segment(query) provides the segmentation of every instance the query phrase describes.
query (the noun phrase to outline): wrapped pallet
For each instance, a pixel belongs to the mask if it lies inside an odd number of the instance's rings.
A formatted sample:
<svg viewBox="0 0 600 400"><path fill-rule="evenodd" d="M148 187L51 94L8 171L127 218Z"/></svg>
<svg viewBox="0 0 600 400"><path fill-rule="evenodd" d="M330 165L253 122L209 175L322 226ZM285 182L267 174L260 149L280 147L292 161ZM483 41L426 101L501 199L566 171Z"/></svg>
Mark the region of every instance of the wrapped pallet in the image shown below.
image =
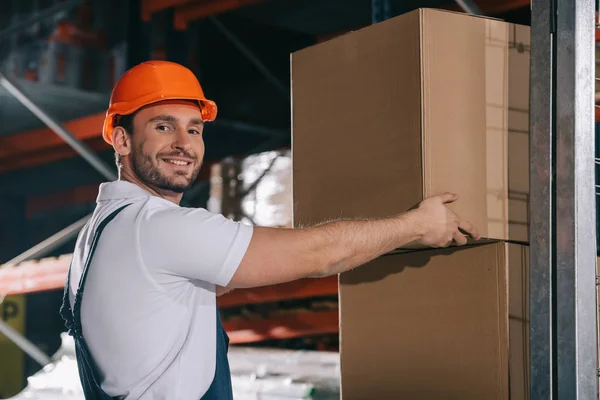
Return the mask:
<svg viewBox="0 0 600 400"><path fill-rule="evenodd" d="M289 150L280 150L255 154L241 159L229 157L214 165L211 170L210 187L210 196L208 202L208 211L219 213L234 220L258 226L281 227L292 227L291 155Z"/></svg>

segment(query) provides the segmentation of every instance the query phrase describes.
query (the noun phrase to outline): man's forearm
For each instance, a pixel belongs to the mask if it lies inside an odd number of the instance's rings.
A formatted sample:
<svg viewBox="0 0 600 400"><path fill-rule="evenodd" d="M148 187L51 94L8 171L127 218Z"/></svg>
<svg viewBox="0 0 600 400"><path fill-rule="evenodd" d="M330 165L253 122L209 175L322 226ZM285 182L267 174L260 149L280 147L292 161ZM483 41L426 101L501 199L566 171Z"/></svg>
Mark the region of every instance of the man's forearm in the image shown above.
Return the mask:
<svg viewBox="0 0 600 400"><path fill-rule="evenodd" d="M407 245L418 240L421 235L414 214L410 212L397 217L374 220L359 220L332 222L312 228L313 241L316 247L323 246L316 251L324 256L326 262L322 264L326 268L317 276L327 276L340 273L364 264L382 255L402 246Z"/></svg>
<svg viewBox="0 0 600 400"><path fill-rule="evenodd" d="M422 246L435 247L445 247L453 242L460 246L466 244L467 238L460 230L477 239L479 235L474 227L466 221L462 221L445 206L459 198L454 194L446 193L423 200L416 209L395 217L373 220L360 220L332 222L309 228L295 229L287 229L255 227L247 250L229 285L231 287L253 287L279 283L307 277L320 277L337 274L364 264L388 252L415 242Z"/></svg>

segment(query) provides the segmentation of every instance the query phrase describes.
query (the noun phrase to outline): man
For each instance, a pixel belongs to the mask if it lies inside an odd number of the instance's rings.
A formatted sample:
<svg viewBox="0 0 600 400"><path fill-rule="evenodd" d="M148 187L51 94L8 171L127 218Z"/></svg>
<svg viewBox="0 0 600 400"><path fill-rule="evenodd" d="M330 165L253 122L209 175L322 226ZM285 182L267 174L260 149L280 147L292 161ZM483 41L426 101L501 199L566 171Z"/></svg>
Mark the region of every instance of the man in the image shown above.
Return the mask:
<svg viewBox="0 0 600 400"><path fill-rule="evenodd" d="M427 199L415 209L389 218L364 221L338 221L302 229L284 229L247 226L201 209L179 207L183 192L191 186L197 177L204 156L203 125L216 118L217 108L213 101L207 100L195 76L185 67L169 62L153 61L140 64L127 72L114 87L102 135L114 148L119 169L119 181L101 184L94 215L78 237L61 312L76 343L81 379L87 398L166 399L232 399L227 353L228 339L222 328L216 307L216 296L226 290L274 284L309 277L322 277L347 271L396 248L414 243L435 247L466 244L465 233L477 239L479 233L468 223L461 220L444 205L458 199L455 194L445 194Z"/></svg>

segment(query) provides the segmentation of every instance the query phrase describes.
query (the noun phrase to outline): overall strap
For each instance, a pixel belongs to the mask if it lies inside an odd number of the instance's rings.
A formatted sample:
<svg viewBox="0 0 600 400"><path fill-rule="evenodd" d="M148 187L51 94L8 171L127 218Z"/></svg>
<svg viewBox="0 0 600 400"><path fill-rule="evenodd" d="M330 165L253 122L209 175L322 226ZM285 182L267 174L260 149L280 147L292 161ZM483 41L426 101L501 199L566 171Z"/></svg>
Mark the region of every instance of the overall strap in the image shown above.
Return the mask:
<svg viewBox="0 0 600 400"><path fill-rule="evenodd" d="M84 288L90 263L98 243L99 238L106 225L110 222L124 209L131 204L127 204L117 209L107 216L98 226L94 234L88 254L84 264L82 274L75 297L73 309L71 308L69 298L71 265L68 271L65 289L63 295L63 302L60 311L61 316L63 319L69 335L77 338L82 337L82 332L80 315L81 303Z"/></svg>
<svg viewBox="0 0 600 400"><path fill-rule="evenodd" d="M82 333L81 318L80 312L82 299L88 272L91 261L98 243L99 238L106 225L111 221L125 208L130 205L128 204L114 211L101 222L95 231L88 254L84 264L82 274L75 297L73 311L71 308L69 298L70 278L71 266L69 269L65 290L63 296L63 302L60 313L65 322L69 334L74 337L77 360L80 379L86 399L95 400L106 400L113 399L102 390L97 366L94 361Z"/></svg>
<svg viewBox="0 0 600 400"><path fill-rule="evenodd" d="M94 234L88 255L84 264L82 274L77 291L75 296L73 309L74 327L76 334L83 335L82 332L80 312L81 308L81 302L89 269L93 255L94 255L100 236L106 226L110 222L124 209L131 204L127 204L117 209L107 216L98 226Z"/></svg>
<svg viewBox="0 0 600 400"><path fill-rule="evenodd" d="M233 400L233 396L231 376L228 358L229 337L223 327L218 308L216 310L216 359L215 374L212 382L207 391L200 400Z"/></svg>

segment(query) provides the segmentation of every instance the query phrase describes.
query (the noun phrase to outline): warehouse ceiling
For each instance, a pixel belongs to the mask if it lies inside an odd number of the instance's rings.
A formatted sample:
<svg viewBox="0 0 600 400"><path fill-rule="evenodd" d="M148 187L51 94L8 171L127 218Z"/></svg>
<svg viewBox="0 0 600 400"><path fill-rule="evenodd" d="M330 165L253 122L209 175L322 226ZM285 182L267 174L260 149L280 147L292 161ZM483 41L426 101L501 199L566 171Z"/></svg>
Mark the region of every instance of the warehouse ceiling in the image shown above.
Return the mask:
<svg viewBox="0 0 600 400"><path fill-rule="evenodd" d="M121 31L126 36L129 51L128 62L132 65L152 57L158 48L164 51L164 58L188 64L190 51L194 56L192 67L199 77L207 94L219 104L219 121L208 126L206 131L207 161L218 160L229 155L240 155L290 145L289 57L291 53L334 35L371 24L371 0L299 0L239 1L254 4L218 13L216 21L205 17L189 21L186 30L176 30L173 24L179 8L167 7L152 14L150 21L144 23L141 18L142 5L156 2L144 0L128 0L129 16L116 17L124 2L111 0L99 3L100 21L122 18L108 33L112 41ZM24 163L25 167L11 168L11 157L0 158L0 203L5 209L0 215L0 262L4 262L58 230L87 214L93 207L93 199L80 200L37 211L28 205L40 203L45 196L60 195L65 199L74 198L68 193L105 181L103 177L80 157L74 154L47 162L35 161L41 155L34 153L21 157L32 158ZM110 93L110 86L94 90L65 90L18 80L23 90L59 121L64 123L75 118L104 112ZM0 139L45 126L7 92L0 91ZM497 10L493 15L513 22L529 24L529 7L523 1L512 1L513 7L497 7L503 1L479 0L482 9ZM397 15L422 7L458 9L455 3L441 0L403 1L389 1L391 15ZM86 142L107 164L114 165L112 151L95 136ZM204 184L193 204L201 207L206 199L208 186ZM24 139L12 148L0 148L0 155L19 151L19 146L32 145ZM240 45L253 55L254 61L240 50ZM183 4L187 1L171 0L163 4ZM65 147L45 150L53 152L69 150ZM233 42L218 24L234 37ZM16 236L19 240L6 240ZM257 64L257 59L266 73Z"/></svg>

